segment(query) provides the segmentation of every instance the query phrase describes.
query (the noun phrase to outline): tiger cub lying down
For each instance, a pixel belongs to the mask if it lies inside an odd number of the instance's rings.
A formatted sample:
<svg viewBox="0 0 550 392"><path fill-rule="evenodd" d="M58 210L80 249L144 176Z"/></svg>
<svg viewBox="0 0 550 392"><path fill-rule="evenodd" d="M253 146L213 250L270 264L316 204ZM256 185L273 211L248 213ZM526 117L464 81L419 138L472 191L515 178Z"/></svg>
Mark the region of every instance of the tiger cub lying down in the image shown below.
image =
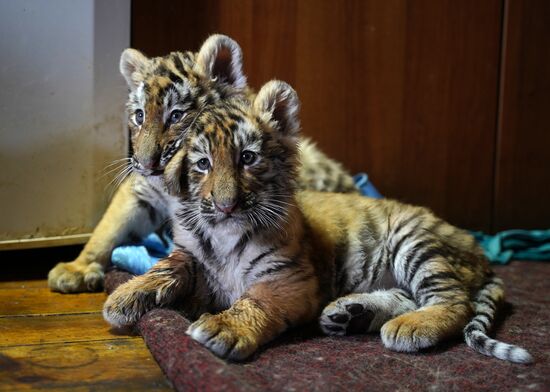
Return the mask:
<svg viewBox="0 0 550 392"><path fill-rule="evenodd" d="M467 344L481 353L516 362L531 362L531 356L524 349L490 339L486 334L493 322L497 305L503 298L503 284L490 270L486 258L471 236L436 217L427 209L403 204L390 200L375 200L357 195L295 191L298 164L297 143L299 131L297 94L284 82L271 81L262 88L252 103L242 98L231 99L211 105L198 115L184 135L180 149L164 170L166 197L174 223L173 229L176 250L147 273L123 284L109 296L104 307L104 318L115 326L132 326L151 308L169 306L181 309L194 321L186 332L221 357L236 360L247 358L261 346L289 328L318 318L323 332L334 335L380 331L383 343L388 349L410 352L433 346L445 339L463 333ZM391 283L382 290L382 282Z"/></svg>

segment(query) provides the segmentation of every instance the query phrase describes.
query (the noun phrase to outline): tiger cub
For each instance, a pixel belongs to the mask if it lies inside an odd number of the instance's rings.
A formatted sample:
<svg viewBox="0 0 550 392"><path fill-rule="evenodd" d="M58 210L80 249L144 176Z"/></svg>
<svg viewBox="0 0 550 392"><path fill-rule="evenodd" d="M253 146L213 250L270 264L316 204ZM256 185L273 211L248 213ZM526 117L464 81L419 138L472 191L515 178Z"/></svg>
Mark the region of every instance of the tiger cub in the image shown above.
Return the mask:
<svg viewBox="0 0 550 392"><path fill-rule="evenodd" d="M181 309L194 321L186 332L220 357L236 360L247 358L261 346L289 328L318 318L323 332L333 335L380 331L384 345L391 350L413 352L431 346L462 332L468 345L481 353L516 362L528 362L532 359L524 349L489 339L486 334L493 323L497 304L503 297L502 282L492 273L482 252L471 236L436 217L425 208L406 205L390 200L376 200L352 194L297 192L298 150L298 98L293 89L283 82L273 81L266 84L251 103L241 99L226 100L203 111L182 138L181 148L167 166L164 175L177 250L147 273L123 284L108 297L102 314L114 326L133 326L144 313L154 307L171 306Z"/></svg>
<svg viewBox="0 0 550 392"><path fill-rule="evenodd" d="M178 149L179 137L190 123L195 115L208 105L239 95L253 97L254 93L246 86L246 78L242 70L242 50L235 41L225 35L213 35L205 41L198 53L188 52L174 52L162 57L148 58L137 50L127 49L121 55L120 70L130 89L127 105L133 155L130 159L120 161L121 176L129 176L121 184L103 217L94 231L91 238L75 261L68 263L60 263L51 270L48 277L49 288L62 292L90 291L101 287L103 279L103 270L109 262L112 249L121 244L135 241L158 229L169 217L164 199L159 196L163 188L160 178L167 163ZM309 140L303 138L300 142L299 188L336 192L357 192L352 178L340 164L327 157Z"/></svg>

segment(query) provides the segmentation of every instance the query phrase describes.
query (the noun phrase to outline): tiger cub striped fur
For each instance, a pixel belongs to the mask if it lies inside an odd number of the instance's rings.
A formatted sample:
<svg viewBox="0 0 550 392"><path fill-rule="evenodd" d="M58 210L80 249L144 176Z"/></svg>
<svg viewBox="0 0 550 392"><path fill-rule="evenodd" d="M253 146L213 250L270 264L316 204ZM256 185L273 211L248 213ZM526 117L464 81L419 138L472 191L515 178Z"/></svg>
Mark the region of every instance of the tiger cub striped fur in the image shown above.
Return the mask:
<svg viewBox="0 0 550 392"><path fill-rule="evenodd" d="M194 116L206 106L236 96L255 96L247 86L242 69L242 52L238 44L227 36L213 35L205 41L198 53L188 52L174 52L162 57L148 58L137 50L127 49L121 54L120 69L130 89L127 106L133 156L126 160L121 160L120 186L89 241L75 261L68 263L60 263L51 270L48 277L49 288L62 292L72 292L96 290L102 286L103 271L109 262L112 249L121 244L135 241L156 230L169 218L164 200L158 196L163 187L160 177L172 156L179 148L180 136L193 120ZM352 178L340 164L330 159L306 139L301 139L299 188L338 192L357 192ZM122 177L127 175L127 179L122 182Z"/></svg>
<svg viewBox="0 0 550 392"><path fill-rule="evenodd" d="M272 81L264 86L252 103L242 99L227 100L208 108L199 115L182 140L181 148L168 165L164 173L176 247L175 252L148 272L125 283L112 293L104 307L104 319L116 326L134 325L146 311L157 306L176 306L194 320L187 333L221 357L238 360L248 357L259 347L289 328L318 318L323 332L334 335L380 331L384 345L391 350L414 352L463 333L468 345L481 353L516 362L530 362L532 357L524 349L487 338L487 333L493 324L497 305L503 298L502 282L494 276L481 250L470 235L436 217L426 208L407 205L391 200L376 200L352 194L297 192L298 150L298 99L291 87L282 82Z"/></svg>

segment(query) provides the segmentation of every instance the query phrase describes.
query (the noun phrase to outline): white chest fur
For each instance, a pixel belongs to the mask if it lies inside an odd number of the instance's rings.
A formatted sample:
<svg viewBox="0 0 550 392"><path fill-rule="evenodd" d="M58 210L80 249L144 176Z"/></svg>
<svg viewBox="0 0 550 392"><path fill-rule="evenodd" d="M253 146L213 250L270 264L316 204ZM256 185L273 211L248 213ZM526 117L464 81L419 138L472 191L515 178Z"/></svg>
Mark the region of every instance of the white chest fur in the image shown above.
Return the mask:
<svg viewBox="0 0 550 392"><path fill-rule="evenodd" d="M228 307L244 294L251 282L244 277L250 261L264 250L256 245L251 241L242 247L238 247L244 233L236 224L219 224L213 227L205 228L201 236L176 224L173 229L175 244L191 252L204 267L207 281L217 305L221 307Z"/></svg>

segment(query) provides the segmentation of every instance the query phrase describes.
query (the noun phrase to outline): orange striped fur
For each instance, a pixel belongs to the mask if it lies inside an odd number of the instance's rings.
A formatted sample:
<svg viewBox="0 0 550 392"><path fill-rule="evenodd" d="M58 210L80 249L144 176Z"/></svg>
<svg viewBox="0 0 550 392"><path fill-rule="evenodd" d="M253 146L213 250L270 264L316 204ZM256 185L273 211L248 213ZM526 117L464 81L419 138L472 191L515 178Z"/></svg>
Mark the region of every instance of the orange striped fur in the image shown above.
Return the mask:
<svg viewBox="0 0 550 392"><path fill-rule="evenodd" d="M167 166L164 177L176 248L190 257L194 266L185 278L196 291L207 294L179 300L207 310L190 327L188 333L219 356L236 360L248 357L259 347L288 328L318 318L324 333L340 335L379 331L385 346L393 350L410 352L433 346L463 332L467 343L479 352L515 362L529 362L532 358L524 349L490 339L486 334L492 326L498 303L502 300L502 282L494 276L482 251L470 234L443 221L426 208L407 205L391 200L376 200L352 194L322 193L298 190L298 99L291 87L282 82L272 81L265 85L254 99L235 98L210 106L198 115L182 140L180 149ZM156 305L135 295L140 286L131 281L117 289L107 302L104 313L107 320L116 325L131 325L137 319L126 299L138 300L140 312ZM139 278L154 287L157 279L161 284L166 277L154 270ZM173 300L168 296L159 302L168 306ZM183 278L173 273L174 280Z"/></svg>

